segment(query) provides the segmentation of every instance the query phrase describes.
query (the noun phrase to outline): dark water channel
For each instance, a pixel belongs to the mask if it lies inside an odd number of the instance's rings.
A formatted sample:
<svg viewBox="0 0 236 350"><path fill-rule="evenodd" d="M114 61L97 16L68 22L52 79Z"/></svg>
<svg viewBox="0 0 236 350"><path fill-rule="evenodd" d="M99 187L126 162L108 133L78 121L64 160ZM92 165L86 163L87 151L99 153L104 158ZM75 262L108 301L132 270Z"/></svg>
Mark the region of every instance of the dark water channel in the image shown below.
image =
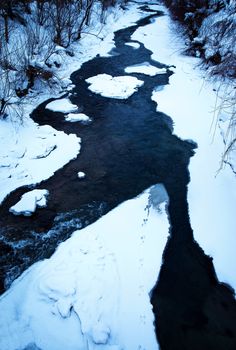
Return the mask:
<svg viewBox="0 0 236 350"><path fill-rule="evenodd" d="M236 349L236 307L231 289L218 283L211 259L207 257L194 240L189 221L187 199L187 185L190 179L188 168L190 158L194 153L194 145L173 135L171 119L165 115L156 111L156 104L150 99L154 88L167 84L171 73L171 68L167 69L167 73L150 77L143 74L129 74L144 81L144 85L127 100L105 98L88 90L87 78L102 73L113 75L126 75L124 70L127 66L147 62L159 68L166 67L163 63L152 61L150 52L141 43L138 49L125 45L138 27L147 25L155 17L163 14L155 11L128 28L115 32L115 47L110 57L97 57L85 63L72 77L75 87L70 98L73 103L79 105L79 110L92 118L92 123L86 124L65 122L63 114L50 111L44 108L48 101L39 106L32 114L33 119L41 125L48 124L67 133L74 133L82 138L81 152L77 158L55 173L53 177L35 187L49 189L50 195L47 208L38 210L32 217L16 217L8 212L9 207L17 202L24 192L29 191L26 187L18 189L5 200L0 212L1 238L0 242L1 256L0 287L2 293L11 280L36 261L50 256L60 242L68 238L75 229L81 228L93 222L123 201L134 197L150 186L159 182L164 184L170 197L169 215L171 226L171 235L164 254L164 262L158 282L152 294L152 300L156 321L157 335L162 349ZM78 180L77 171L85 171L86 179Z"/></svg>

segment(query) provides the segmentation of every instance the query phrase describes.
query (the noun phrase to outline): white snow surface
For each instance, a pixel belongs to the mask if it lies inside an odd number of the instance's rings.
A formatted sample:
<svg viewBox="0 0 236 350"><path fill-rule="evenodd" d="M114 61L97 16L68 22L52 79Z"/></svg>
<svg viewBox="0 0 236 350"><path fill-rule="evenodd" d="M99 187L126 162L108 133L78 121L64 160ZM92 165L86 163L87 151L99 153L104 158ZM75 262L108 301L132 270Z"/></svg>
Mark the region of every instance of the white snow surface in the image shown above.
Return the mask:
<svg viewBox="0 0 236 350"><path fill-rule="evenodd" d="M77 105L72 104L70 100L67 98L62 98L64 99L59 99L51 102L46 105L46 109L53 110L51 111L58 112L67 113L76 112L78 109Z"/></svg>
<svg viewBox="0 0 236 350"><path fill-rule="evenodd" d="M168 235L169 226L166 211L168 196L163 185L159 184L152 187L136 198L125 202L92 225L74 233L67 241L61 244L51 258L35 264L13 283L12 287L0 299L0 350L7 350L23 349L32 344L43 350L73 350L82 349L119 350L158 349L153 323L154 319L150 302L150 293L157 279L162 260L162 254Z"/></svg>
<svg viewBox="0 0 236 350"><path fill-rule="evenodd" d="M49 194L48 190L42 189L36 189L26 193L21 197L20 201L10 208L9 211L13 213L15 215L19 215L30 216L35 212L37 207L41 208L46 207L47 203L47 197Z"/></svg>
<svg viewBox="0 0 236 350"><path fill-rule="evenodd" d="M51 177L58 169L62 167L72 159L77 157L80 150L80 138L73 134L68 135L61 131L58 131L47 125L43 126L39 126L28 118L23 124L17 125L6 120L0 120L0 128L1 132L0 141L1 150L0 159L0 179L1 183L0 190L0 204L8 194L17 188L21 186L36 184Z"/></svg>
<svg viewBox="0 0 236 350"><path fill-rule="evenodd" d="M137 88L143 85L143 81L140 80L134 77L128 76L121 76L113 77L107 74L98 74L97 76L91 77L85 80L90 84L89 89L93 92L109 98L126 99L132 95L133 93L137 91Z"/></svg>
<svg viewBox="0 0 236 350"><path fill-rule="evenodd" d="M157 109L172 117L174 123L174 133L184 139L193 139L198 145L195 155L191 159L189 168L191 180L188 187L188 198L191 224L194 231L194 237L207 254L213 257L213 261L219 280L231 284L236 290L236 279L235 268L236 264L235 245L236 241L235 234L236 221L235 216L236 190L236 178L230 168L226 167L218 173L224 147L221 135L218 128L211 127L213 120L213 113L216 100L216 95L213 84L204 80L203 73L197 66L199 59L181 55L184 45L181 39L177 37L173 24L168 16L164 16L157 19L150 25L140 28L133 34L132 39L142 41L147 48L153 51L152 58L159 62L176 66L175 73L170 78L170 84L161 89L157 88L153 93L152 99L157 102Z"/></svg>
<svg viewBox="0 0 236 350"><path fill-rule="evenodd" d="M86 115L83 113L69 113L69 114L65 116L65 120L69 122L78 122L87 123L91 121L91 118Z"/></svg>
<svg viewBox="0 0 236 350"><path fill-rule="evenodd" d="M141 64L135 65L125 68L125 72L128 73L140 73L152 76L154 76L158 74L165 74L166 72L166 68L158 68L152 65L148 62L144 62Z"/></svg>

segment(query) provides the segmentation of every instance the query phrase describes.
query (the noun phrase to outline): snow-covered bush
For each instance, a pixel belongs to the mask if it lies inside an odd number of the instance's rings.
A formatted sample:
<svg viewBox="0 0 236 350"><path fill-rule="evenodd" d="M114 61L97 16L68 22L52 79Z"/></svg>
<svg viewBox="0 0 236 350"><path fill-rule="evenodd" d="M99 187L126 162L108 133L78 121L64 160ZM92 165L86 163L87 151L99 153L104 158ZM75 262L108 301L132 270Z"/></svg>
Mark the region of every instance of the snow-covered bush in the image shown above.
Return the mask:
<svg viewBox="0 0 236 350"><path fill-rule="evenodd" d="M207 63L211 65L211 70L213 74L219 74L225 77L236 78L236 47L235 43L236 33L236 5L226 7L220 11L212 14L206 17L203 22L199 30L199 36L204 44L203 46L204 52L204 57Z"/></svg>
<svg viewBox="0 0 236 350"><path fill-rule="evenodd" d="M187 0L164 0L174 18L178 20L183 26L185 34L187 38L186 42L187 46L186 52L190 54L202 57L204 60L211 68L212 73L216 74L220 74L226 77L236 77L236 48L235 44L236 30L236 2L229 0L199 0L195 1Z"/></svg>

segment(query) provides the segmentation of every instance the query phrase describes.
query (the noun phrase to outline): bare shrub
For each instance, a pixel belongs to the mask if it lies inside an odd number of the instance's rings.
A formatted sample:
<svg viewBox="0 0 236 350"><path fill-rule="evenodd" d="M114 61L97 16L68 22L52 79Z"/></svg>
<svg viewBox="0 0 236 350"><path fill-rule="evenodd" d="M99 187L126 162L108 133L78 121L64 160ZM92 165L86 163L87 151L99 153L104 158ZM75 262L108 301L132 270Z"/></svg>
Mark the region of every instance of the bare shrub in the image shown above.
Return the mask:
<svg viewBox="0 0 236 350"><path fill-rule="evenodd" d="M53 0L52 3L50 15L51 17L51 25L54 32L54 42L59 45L64 47L68 47L73 40L80 38L80 34L84 25L84 24L88 24L94 0L74 1L76 0Z"/></svg>
<svg viewBox="0 0 236 350"><path fill-rule="evenodd" d="M22 101L16 96L15 89L15 80L14 76L11 71L4 71L0 70L0 77L1 81L0 88L0 118L12 117L17 119L22 122L23 114L23 110Z"/></svg>
<svg viewBox="0 0 236 350"><path fill-rule="evenodd" d="M216 103L214 113L215 127L220 123L221 128L221 132L223 139L225 147L222 156L220 170L226 162L228 164L232 153L236 151L236 86L234 82L229 80L221 81L217 91Z"/></svg>

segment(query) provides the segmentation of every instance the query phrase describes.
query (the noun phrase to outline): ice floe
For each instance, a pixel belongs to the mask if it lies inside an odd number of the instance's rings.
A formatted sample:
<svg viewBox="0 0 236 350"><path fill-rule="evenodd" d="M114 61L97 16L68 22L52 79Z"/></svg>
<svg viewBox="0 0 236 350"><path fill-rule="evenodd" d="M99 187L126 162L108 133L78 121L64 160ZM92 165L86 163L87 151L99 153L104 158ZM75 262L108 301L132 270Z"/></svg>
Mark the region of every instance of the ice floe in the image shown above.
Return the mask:
<svg viewBox="0 0 236 350"><path fill-rule="evenodd" d="M91 118L90 118L86 115L82 113L69 113L69 114L65 116L65 120L69 122L79 122L86 123L91 122Z"/></svg>
<svg viewBox="0 0 236 350"><path fill-rule="evenodd" d="M76 112L78 109L77 105L72 104L70 100L68 98L65 98L61 99L55 100L51 102L46 105L46 109L53 110L51 111L58 112L67 113Z"/></svg>
<svg viewBox="0 0 236 350"><path fill-rule="evenodd" d="M19 215L30 216L35 212L37 207L41 208L46 207L47 202L47 198L49 194L48 190L42 189L36 189L26 193L21 197L20 201L10 208L9 211L13 213L15 215Z"/></svg>
<svg viewBox="0 0 236 350"><path fill-rule="evenodd" d="M140 73L152 76L154 76L158 74L165 74L166 72L166 68L158 68L152 65L148 62L143 62L143 63L136 65L130 66L126 68L125 67L125 72L128 73Z"/></svg>
<svg viewBox="0 0 236 350"><path fill-rule="evenodd" d="M144 82L134 77L128 76L121 76L113 77L107 74L98 74L97 76L91 77L85 80L90 84L89 89L93 92L101 95L105 97L121 99L126 99L132 95L133 93L137 91L138 87L142 86Z"/></svg>
<svg viewBox="0 0 236 350"><path fill-rule="evenodd" d="M78 171L78 178L81 179L85 178L86 174L84 172L80 171L79 173Z"/></svg>

